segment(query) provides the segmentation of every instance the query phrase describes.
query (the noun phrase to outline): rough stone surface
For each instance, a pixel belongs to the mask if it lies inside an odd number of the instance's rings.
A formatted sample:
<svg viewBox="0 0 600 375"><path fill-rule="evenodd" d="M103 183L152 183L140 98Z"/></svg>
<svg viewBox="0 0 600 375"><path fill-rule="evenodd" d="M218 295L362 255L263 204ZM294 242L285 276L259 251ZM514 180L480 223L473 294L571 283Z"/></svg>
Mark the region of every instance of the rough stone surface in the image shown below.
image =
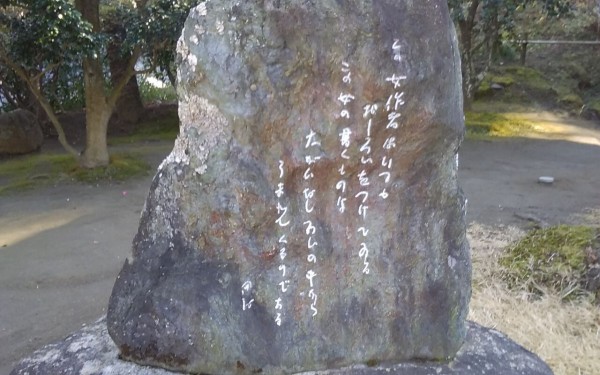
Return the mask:
<svg viewBox="0 0 600 375"><path fill-rule="evenodd" d="M456 179L458 148L464 133L458 53L454 31L445 0L413 1L409 0L237 1L207 1L191 11L178 46L179 113L182 129L171 154L162 163L152 185L133 246L133 256L124 266L115 285L108 309L108 330L125 359L172 369L214 374L253 373L287 373L411 359L440 360L454 356L464 341L467 307L470 294L470 260L465 236L464 201Z"/></svg>
<svg viewBox="0 0 600 375"><path fill-rule="evenodd" d="M43 134L40 126L34 114L24 109L19 109L6 113L0 113L0 154L20 154L29 153L38 150L41 146L43 142Z"/></svg>
<svg viewBox="0 0 600 375"><path fill-rule="evenodd" d="M22 360L12 371L9 375L139 375L172 375L170 371L142 366L129 362L119 360L118 350L108 334L106 327L106 321L104 317L93 325L85 327L69 336L64 340L46 346L35 352L29 357Z"/></svg>
<svg viewBox="0 0 600 375"><path fill-rule="evenodd" d="M468 331L465 343L453 361L447 364L433 363L405 363L389 366L378 364L373 367L359 366L315 372L303 373L303 375L316 374L324 375L329 374L368 375L382 374L401 375L551 375L552 371L548 367L540 358L515 343L499 332L482 327L474 323L467 323ZM166 370L141 366L118 359L118 350L108 335L105 321L101 321L94 325L85 328L62 341L45 347L17 365L10 375L171 375L176 374Z"/></svg>

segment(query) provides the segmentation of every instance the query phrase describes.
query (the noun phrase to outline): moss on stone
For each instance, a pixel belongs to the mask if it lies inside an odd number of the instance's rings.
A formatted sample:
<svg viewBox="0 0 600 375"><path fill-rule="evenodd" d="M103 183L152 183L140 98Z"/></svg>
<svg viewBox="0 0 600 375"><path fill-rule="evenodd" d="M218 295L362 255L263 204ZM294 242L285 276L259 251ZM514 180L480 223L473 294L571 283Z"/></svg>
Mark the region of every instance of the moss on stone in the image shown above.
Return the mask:
<svg viewBox="0 0 600 375"><path fill-rule="evenodd" d="M476 99L479 99L488 97L492 95L493 91L491 88L491 84L488 80L484 80L477 89L475 96Z"/></svg>
<svg viewBox="0 0 600 375"><path fill-rule="evenodd" d="M489 79L490 82L493 83L499 84L505 87L509 87L515 83L515 80L513 76L509 75L491 75Z"/></svg>
<svg viewBox="0 0 600 375"><path fill-rule="evenodd" d="M482 98L489 97L494 94L494 90L492 87L493 84L500 84L503 88L507 88L511 86L515 83L514 79L511 75L495 74L488 74L483 80L477 90L476 95L475 93L476 98Z"/></svg>

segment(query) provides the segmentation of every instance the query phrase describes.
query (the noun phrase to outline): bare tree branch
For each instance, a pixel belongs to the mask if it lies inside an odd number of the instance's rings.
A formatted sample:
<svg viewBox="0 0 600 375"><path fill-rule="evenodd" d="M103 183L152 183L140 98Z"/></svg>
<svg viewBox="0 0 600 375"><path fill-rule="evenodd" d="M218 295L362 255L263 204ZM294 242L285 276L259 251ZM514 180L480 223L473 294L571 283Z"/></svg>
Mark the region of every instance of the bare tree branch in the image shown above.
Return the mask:
<svg viewBox="0 0 600 375"><path fill-rule="evenodd" d="M37 84L42 75L39 74L33 77L29 76L24 68L13 61L2 51L0 49L0 61L10 68L17 76L25 82L46 113L57 133L59 142L65 150L77 158L79 158L79 152L68 143L64 130L53 109L49 102L46 100Z"/></svg>

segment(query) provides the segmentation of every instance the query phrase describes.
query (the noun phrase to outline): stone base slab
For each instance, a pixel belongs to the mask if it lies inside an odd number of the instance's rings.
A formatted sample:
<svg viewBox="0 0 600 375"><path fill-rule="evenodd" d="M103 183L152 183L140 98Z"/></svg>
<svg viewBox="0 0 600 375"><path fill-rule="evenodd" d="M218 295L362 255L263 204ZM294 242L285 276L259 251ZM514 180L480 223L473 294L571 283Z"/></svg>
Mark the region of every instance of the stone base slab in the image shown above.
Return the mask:
<svg viewBox="0 0 600 375"><path fill-rule="evenodd" d="M370 367L362 365L346 368L302 373L302 375L331 375L335 374L366 375L384 374L397 375L479 375L487 374L494 375L553 375L551 369L536 355L523 348L498 331L484 327L472 322L468 322L468 332L466 341L454 360L448 363L420 363L416 362L386 365L382 364ZM45 346L20 362L9 375L172 375L176 373L161 369L143 366L119 360L117 348L108 335L105 317L94 324L74 333L62 341Z"/></svg>

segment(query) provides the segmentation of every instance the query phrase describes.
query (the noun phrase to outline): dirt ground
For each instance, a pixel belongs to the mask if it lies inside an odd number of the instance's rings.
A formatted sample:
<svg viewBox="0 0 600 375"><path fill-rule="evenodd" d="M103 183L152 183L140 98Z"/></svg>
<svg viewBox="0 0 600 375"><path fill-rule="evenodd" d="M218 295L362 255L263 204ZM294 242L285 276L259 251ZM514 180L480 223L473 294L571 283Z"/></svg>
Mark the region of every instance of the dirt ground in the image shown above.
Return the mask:
<svg viewBox="0 0 600 375"><path fill-rule="evenodd" d="M17 360L39 347L62 338L83 325L91 323L104 313L114 280L130 250L130 246L138 225L139 215L149 188L151 176L121 184L95 186L73 185L58 186L0 197L0 375L7 374ZM547 114L530 115L544 124L539 131L524 138L493 141L466 141L461 149L459 178L468 200L467 221L472 224L496 228L500 233L511 226L526 228L533 223L540 225L581 222L585 213L600 212L600 125L568 120ZM551 186L538 183L539 176L552 176L556 180ZM149 160L156 166L165 154L164 147ZM470 230L472 244L482 241L477 236L482 232Z"/></svg>

